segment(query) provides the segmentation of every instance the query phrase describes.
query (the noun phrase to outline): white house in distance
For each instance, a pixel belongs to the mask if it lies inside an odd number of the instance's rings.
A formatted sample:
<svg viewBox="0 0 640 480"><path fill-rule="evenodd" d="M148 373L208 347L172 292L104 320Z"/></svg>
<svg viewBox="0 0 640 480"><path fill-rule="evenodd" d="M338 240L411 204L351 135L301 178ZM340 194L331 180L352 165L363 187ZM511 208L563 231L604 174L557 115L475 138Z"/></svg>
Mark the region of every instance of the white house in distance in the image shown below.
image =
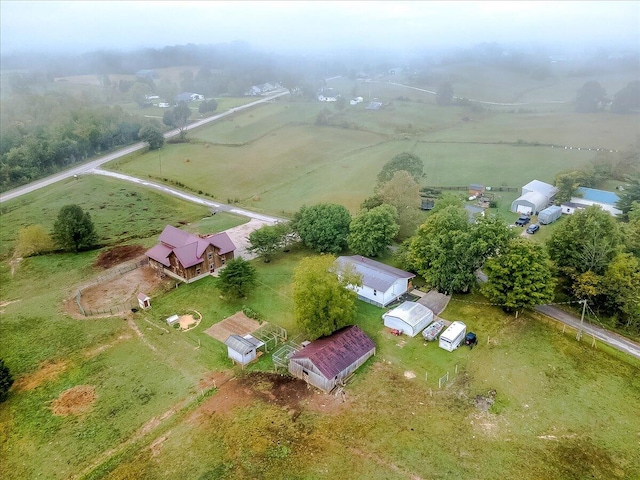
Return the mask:
<svg viewBox="0 0 640 480"><path fill-rule="evenodd" d="M409 272L404 271L362 256L355 255L353 256L339 256L336 261L339 272L346 269L351 268L362 277L362 287L357 287L353 286L351 287L357 294L359 299L378 306L383 307L391 303L407 292L411 281L409 280L416 276Z"/></svg>
<svg viewBox="0 0 640 480"><path fill-rule="evenodd" d="M386 327L398 330L409 336L414 337L430 324L433 320L434 316L432 311L422 304L414 302L406 301L399 306L385 313L382 317Z"/></svg>
<svg viewBox="0 0 640 480"><path fill-rule="evenodd" d="M522 187L521 196L512 202L511 211L517 213L530 214L536 214L550 205L553 201L558 190L555 186L536 180L534 180Z"/></svg>
<svg viewBox="0 0 640 480"><path fill-rule="evenodd" d="M585 208L592 205L598 205L604 210L609 212L613 216L623 213L620 209L616 208L616 204L620 199L618 195L613 192L583 187L579 187L577 191L578 196L572 197L569 203L575 205L579 209L580 207ZM573 213L576 208L571 211L563 205L563 213Z"/></svg>

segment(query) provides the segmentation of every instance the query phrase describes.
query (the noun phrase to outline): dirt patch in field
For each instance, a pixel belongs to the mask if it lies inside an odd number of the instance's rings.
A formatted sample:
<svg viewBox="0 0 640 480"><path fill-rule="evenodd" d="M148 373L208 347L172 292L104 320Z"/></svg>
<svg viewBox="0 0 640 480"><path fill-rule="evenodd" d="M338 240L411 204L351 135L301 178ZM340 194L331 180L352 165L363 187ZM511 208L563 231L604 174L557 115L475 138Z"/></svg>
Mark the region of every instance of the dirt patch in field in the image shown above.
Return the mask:
<svg viewBox="0 0 640 480"><path fill-rule="evenodd" d="M241 311L233 315L222 320L205 331L205 333L218 340L223 343L228 339L230 335L235 334L242 336L249 334L258 329L261 325L257 321L249 318Z"/></svg>
<svg viewBox="0 0 640 480"><path fill-rule="evenodd" d="M221 373L212 373L200 383L203 387L217 381L218 391L203 403L191 416L189 422L198 423L216 414L228 415L237 408L250 405L257 400L282 407L295 419L305 410L324 413L335 413L348 405L346 394L332 395L323 393L307 384L303 381L289 376L263 372L253 372L227 381Z"/></svg>
<svg viewBox="0 0 640 480"><path fill-rule="evenodd" d="M91 385L80 385L64 391L52 404L51 409L54 415L64 416L71 415L77 415L88 411L92 406L96 398L95 387Z"/></svg>
<svg viewBox="0 0 640 480"><path fill-rule="evenodd" d="M41 364L38 370L32 373L22 376L14 383L13 388L18 391L27 391L32 390L49 381L56 379L61 373L65 371L68 366L68 362L64 360L53 362L48 362Z"/></svg>
<svg viewBox="0 0 640 480"><path fill-rule="evenodd" d="M102 310L107 310L111 307L120 306L129 302L136 298L139 292L149 293L158 289L164 282L151 267L147 265L130 271L120 276L99 284L87 287L82 292L81 302L83 307L89 315L91 310L99 311Z"/></svg>
<svg viewBox="0 0 640 480"><path fill-rule="evenodd" d="M147 249L140 245L125 245L123 246L117 246L101 253L97 259L94 265L106 269L127 261L132 260L145 254Z"/></svg>

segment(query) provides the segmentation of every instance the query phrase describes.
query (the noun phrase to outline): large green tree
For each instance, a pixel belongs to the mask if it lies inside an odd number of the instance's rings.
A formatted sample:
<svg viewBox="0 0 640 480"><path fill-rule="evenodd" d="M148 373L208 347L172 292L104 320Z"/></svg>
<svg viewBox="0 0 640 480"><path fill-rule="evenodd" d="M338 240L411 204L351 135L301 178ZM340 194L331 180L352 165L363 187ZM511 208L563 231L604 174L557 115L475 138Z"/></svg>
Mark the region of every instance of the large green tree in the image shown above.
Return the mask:
<svg viewBox="0 0 640 480"><path fill-rule="evenodd" d="M36 224L25 227L19 230L15 250L15 255L19 257L28 257L34 255L39 255L53 250L54 245L50 234L46 231L44 227Z"/></svg>
<svg viewBox="0 0 640 480"><path fill-rule="evenodd" d="M149 144L149 149L153 150L161 148L164 144L164 138L162 133L156 126L148 125L141 128L139 132L140 141L141 140Z"/></svg>
<svg viewBox="0 0 640 480"><path fill-rule="evenodd" d="M628 85L615 94L611 107L611 111L617 113L628 113L640 110L640 81L636 80L627 84Z"/></svg>
<svg viewBox="0 0 640 480"><path fill-rule="evenodd" d="M181 102L171 110L165 112L163 116L163 123L168 126L174 127L179 129L179 135L180 139L184 139L186 137L187 131L188 120L192 113L190 107L185 102Z"/></svg>
<svg viewBox="0 0 640 480"><path fill-rule="evenodd" d="M218 287L224 295L234 298L243 298L247 296L256 283L256 269L247 261L240 257L228 261L225 268L220 271L218 283Z"/></svg>
<svg viewBox="0 0 640 480"><path fill-rule="evenodd" d="M397 223L397 210L393 205L383 204L369 210L363 210L351 221L348 243L350 249L355 253L365 256L378 256L385 252L399 231L399 227Z"/></svg>
<svg viewBox="0 0 640 480"><path fill-rule="evenodd" d="M453 104L454 99L452 83L448 82L444 82L440 84L436 93L436 101L438 105L445 106Z"/></svg>
<svg viewBox="0 0 640 480"><path fill-rule="evenodd" d="M421 202L420 192L418 184L410 173L404 170L395 171L390 181L378 185L376 188L376 194L384 203L396 207L398 214L398 220L399 230L397 236L400 240L405 239L413 235L421 220L422 216L419 209Z"/></svg>
<svg viewBox="0 0 640 480"><path fill-rule="evenodd" d="M11 374L9 368L5 364L3 359L0 359L0 403L4 402L7 399L10 388L14 382L14 380Z"/></svg>
<svg viewBox="0 0 640 480"><path fill-rule="evenodd" d="M296 214L292 222L292 227L306 246L320 253L339 253L347 247L347 238L351 221L351 216L348 210L342 205L327 203L322 203L309 207L303 206Z"/></svg>
<svg viewBox="0 0 640 480"><path fill-rule="evenodd" d="M552 301L554 296L555 279L551 262L546 251L542 246L522 238L517 238L510 241L507 247L498 255L488 260L482 268L487 277L487 281L481 288L482 292L490 301L498 304L508 311L520 311L524 309L532 309L537 305L548 303Z"/></svg>
<svg viewBox="0 0 640 480"><path fill-rule="evenodd" d="M276 252L281 248L283 241L282 229L277 225L266 225L251 232L248 238L249 240L249 246L246 251L257 254L265 263L269 263Z"/></svg>
<svg viewBox="0 0 640 480"><path fill-rule="evenodd" d="M623 240L619 225L611 215L597 206L591 206L570 216L558 226L547 243L550 256L557 266L571 276L573 272L582 273L590 270L597 274L601 275L607 266L620 250Z"/></svg>
<svg viewBox="0 0 640 480"><path fill-rule="evenodd" d="M602 109L602 105L606 97L606 91L598 81L587 81L580 89L577 93L575 103L576 111L586 113L596 112Z"/></svg>
<svg viewBox="0 0 640 480"><path fill-rule="evenodd" d="M514 235L500 217L491 215L479 218L477 223L469 223L467 214L463 207L449 206L429 216L409 243L407 261L432 286L444 293L468 292L475 282L475 273L488 258L500 252Z"/></svg>
<svg viewBox="0 0 640 480"><path fill-rule="evenodd" d="M94 226L89 213L84 211L79 205L68 205L61 208L54 226L52 236L57 245L64 250L77 252L81 250L88 249L96 245L97 237Z"/></svg>
<svg viewBox="0 0 640 480"><path fill-rule="evenodd" d="M341 328L354 322L356 314L356 292L345 287L349 285L361 285L360 279L351 272L340 272L339 276L336 268L335 257L331 255L323 255L304 258L295 269L293 281L293 296L296 319L299 326L308 336L309 340L328 335Z"/></svg>
<svg viewBox="0 0 640 480"><path fill-rule="evenodd" d="M413 153L407 152L403 152L398 154L385 164L379 173L377 178L379 183L387 182L391 180L396 172L404 170L410 174L416 182L420 182L424 177L424 165L422 159Z"/></svg>
<svg viewBox="0 0 640 480"><path fill-rule="evenodd" d="M621 210L622 210L624 219L628 218L628 213L633 207L633 203L636 202L640 203L640 177L630 180L629 185L624 188L626 189L619 194L620 200L617 202L616 207Z"/></svg>
<svg viewBox="0 0 640 480"><path fill-rule="evenodd" d="M616 256L609 265L602 279L602 285L604 293L606 296L606 304L609 310L617 319L619 324L631 328L640 333L640 260L627 253L621 253Z"/></svg>

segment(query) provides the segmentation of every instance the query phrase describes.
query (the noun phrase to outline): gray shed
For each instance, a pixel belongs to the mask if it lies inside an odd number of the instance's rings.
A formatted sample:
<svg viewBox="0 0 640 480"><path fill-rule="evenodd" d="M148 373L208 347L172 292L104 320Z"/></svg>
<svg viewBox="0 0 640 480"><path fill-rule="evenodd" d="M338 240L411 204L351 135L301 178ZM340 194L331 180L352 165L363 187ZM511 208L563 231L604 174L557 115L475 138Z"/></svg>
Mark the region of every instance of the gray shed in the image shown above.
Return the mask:
<svg viewBox="0 0 640 480"><path fill-rule="evenodd" d="M347 326L331 335L314 341L290 357L289 362L289 372L294 376L302 379L327 393L331 391L365 362L369 358L375 354L375 343L357 326Z"/></svg>
<svg viewBox="0 0 640 480"><path fill-rule="evenodd" d="M243 337L232 333L225 342L228 348L228 357L243 366L246 365L255 359L257 355L256 350L265 344L250 335Z"/></svg>
<svg viewBox="0 0 640 480"><path fill-rule="evenodd" d="M538 222L545 225L553 222L559 218L562 214L562 206L551 206L539 212L538 218Z"/></svg>

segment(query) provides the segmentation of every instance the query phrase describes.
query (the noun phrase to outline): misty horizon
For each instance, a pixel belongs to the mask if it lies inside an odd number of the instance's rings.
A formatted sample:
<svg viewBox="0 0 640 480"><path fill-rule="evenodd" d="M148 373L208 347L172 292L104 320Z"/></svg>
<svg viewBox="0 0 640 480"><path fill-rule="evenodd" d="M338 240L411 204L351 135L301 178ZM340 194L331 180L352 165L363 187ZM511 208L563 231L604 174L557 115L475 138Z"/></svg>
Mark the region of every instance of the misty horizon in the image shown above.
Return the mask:
<svg viewBox="0 0 640 480"><path fill-rule="evenodd" d="M75 55L93 51L132 51L141 49L190 44L209 45L242 41L259 51L291 53L370 50L412 52L426 49L439 50L468 47L482 42L552 51L623 50L640 50L640 2L248 2L20 2L1 3L1 51L3 56L34 53Z"/></svg>

